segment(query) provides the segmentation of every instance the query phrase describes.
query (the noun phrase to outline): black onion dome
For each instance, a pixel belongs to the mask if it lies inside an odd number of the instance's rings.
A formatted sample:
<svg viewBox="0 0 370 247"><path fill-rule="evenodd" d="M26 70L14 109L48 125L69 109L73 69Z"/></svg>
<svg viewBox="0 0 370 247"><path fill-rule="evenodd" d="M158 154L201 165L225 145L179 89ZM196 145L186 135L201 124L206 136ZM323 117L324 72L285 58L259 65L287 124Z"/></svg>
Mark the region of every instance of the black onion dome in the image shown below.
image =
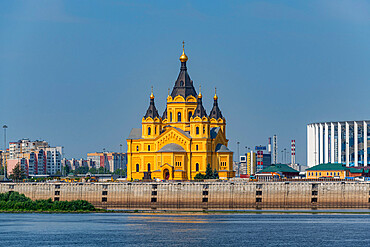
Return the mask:
<svg viewBox="0 0 370 247"><path fill-rule="evenodd" d="M180 72L173 88L171 95L172 99L179 95L183 97L185 99L189 96L191 95L195 97L197 96L197 94L193 85L193 81L191 80L189 75L187 71L186 62L186 61L182 62L181 61L181 65Z"/></svg>
<svg viewBox="0 0 370 247"><path fill-rule="evenodd" d="M207 117L207 114L202 104L202 97L198 97L197 104L197 106L194 112L192 117L194 118L197 117L204 118L202 117Z"/></svg>
<svg viewBox="0 0 370 247"><path fill-rule="evenodd" d="M217 97L215 97L214 100L214 102L212 110L211 110L209 118L211 119L213 118L217 120L221 118L222 120L223 118L223 117L220 109L219 109Z"/></svg>
<svg viewBox="0 0 370 247"><path fill-rule="evenodd" d="M153 120L156 117L160 118L159 117L159 115L154 103L154 97L151 97L150 102L150 104L148 108L144 117L146 120L146 118L151 117Z"/></svg>

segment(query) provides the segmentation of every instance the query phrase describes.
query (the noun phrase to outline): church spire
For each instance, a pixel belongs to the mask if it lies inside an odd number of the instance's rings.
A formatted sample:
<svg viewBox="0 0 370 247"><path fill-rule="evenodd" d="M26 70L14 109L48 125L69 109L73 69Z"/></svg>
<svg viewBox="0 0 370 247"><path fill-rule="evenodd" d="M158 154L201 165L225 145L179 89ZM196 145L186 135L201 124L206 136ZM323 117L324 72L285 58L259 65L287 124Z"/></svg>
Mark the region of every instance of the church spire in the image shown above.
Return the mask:
<svg viewBox="0 0 370 247"><path fill-rule="evenodd" d="M202 117L207 117L206 111L205 110L202 104L202 98L201 89L201 85L199 88L199 92L197 101L197 105L196 109L195 109L192 117L194 118L197 117L204 118Z"/></svg>
<svg viewBox="0 0 370 247"><path fill-rule="evenodd" d="M159 115L157 110L155 106L154 99L155 98L153 92L153 86L151 87L150 104L148 108L144 117L145 119L149 117L150 117L154 120L155 117L158 117L159 119Z"/></svg>
<svg viewBox="0 0 370 247"><path fill-rule="evenodd" d="M214 102L213 107L210 113L210 119L215 118L213 119L218 120L220 118L224 119L223 118L221 111L218 106L218 97L216 93L216 87L215 89Z"/></svg>
<svg viewBox="0 0 370 247"><path fill-rule="evenodd" d="M197 94L195 90L193 85L193 81L191 80L187 70L186 62L188 61L188 57L185 53L184 46L184 40L183 42L183 52L181 56L180 57L181 65L180 72L176 81L173 89L171 95L172 99L179 95L183 97L185 99L189 96L191 95L197 98Z"/></svg>

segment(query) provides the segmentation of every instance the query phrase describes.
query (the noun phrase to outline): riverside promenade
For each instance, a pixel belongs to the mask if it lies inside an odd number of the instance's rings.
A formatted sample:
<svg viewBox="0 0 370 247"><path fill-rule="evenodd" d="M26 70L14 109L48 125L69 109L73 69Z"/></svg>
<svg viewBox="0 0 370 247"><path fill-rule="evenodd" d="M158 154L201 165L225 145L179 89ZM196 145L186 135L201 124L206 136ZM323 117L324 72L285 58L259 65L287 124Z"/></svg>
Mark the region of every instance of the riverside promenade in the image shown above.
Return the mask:
<svg viewBox="0 0 370 247"><path fill-rule="evenodd" d="M33 200L50 198L55 201L62 200L86 200L98 208L108 209L135 210L225 210L264 209L325 209L348 208L370 208L370 182L336 181L325 182L321 181L305 182L296 181L278 182L228 182L162 182L158 183L152 182L98 183L0 183L0 193L11 191L16 191L25 195Z"/></svg>

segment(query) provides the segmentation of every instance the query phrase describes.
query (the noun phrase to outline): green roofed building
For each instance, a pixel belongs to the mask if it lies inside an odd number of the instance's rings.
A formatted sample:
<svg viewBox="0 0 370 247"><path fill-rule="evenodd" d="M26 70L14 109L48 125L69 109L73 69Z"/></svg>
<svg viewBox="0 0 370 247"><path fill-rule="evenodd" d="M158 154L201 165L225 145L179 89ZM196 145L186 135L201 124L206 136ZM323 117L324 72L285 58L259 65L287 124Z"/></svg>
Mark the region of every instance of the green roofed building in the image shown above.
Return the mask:
<svg viewBox="0 0 370 247"><path fill-rule="evenodd" d="M273 164L268 167L260 171L259 170L259 174L281 174L279 175L287 178L291 178L299 175L299 171L296 170L292 168L285 164ZM257 176L259 175L257 174L256 174Z"/></svg>
<svg viewBox="0 0 370 247"><path fill-rule="evenodd" d="M344 179L349 176L350 173L359 173L359 169L346 167L345 164L337 163L323 163L325 164L320 164L307 169L306 170L306 178L308 179L329 178L335 178ZM362 175L362 170L361 173Z"/></svg>

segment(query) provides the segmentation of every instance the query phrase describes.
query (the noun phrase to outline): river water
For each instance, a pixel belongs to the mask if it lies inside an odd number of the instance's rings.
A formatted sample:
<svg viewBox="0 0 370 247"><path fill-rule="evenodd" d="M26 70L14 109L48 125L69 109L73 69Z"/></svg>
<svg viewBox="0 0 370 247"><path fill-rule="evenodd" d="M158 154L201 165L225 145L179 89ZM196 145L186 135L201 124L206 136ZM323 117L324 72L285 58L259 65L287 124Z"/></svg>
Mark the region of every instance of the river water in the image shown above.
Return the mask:
<svg viewBox="0 0 370 247"><path fill-rule="evenodd" d="M0 218L0 246L316 246L370 246L370 215L346 214L244 214L210 215L205 214L193 215L134 214L114 213L68 214L15 214L1 213Z"/></svg>

